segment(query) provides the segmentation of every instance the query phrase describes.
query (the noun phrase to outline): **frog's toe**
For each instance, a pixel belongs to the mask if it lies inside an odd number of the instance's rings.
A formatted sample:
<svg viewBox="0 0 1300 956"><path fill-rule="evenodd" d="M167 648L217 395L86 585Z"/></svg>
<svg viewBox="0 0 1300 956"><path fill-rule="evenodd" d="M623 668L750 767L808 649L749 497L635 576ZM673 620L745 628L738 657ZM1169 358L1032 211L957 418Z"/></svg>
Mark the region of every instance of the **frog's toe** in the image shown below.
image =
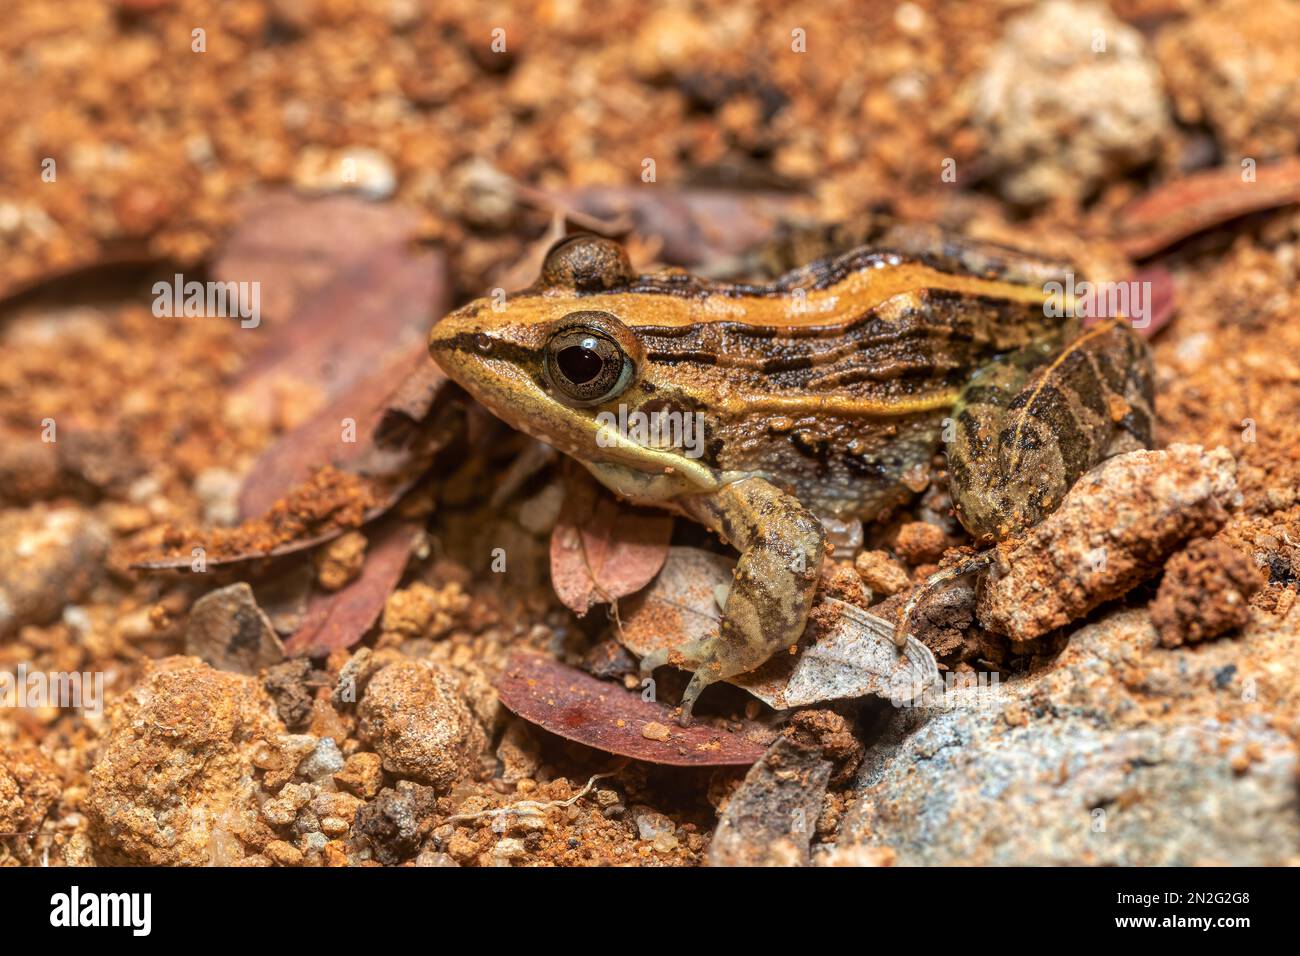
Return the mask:
<svg viewBox="0 0 1300 956"><path fill-rule="evenodd" d="M704 668L696 671L683 694L677 719L678 725L687 726L691 723L693 710L696 701L702 692L711 683Z"/></svg>

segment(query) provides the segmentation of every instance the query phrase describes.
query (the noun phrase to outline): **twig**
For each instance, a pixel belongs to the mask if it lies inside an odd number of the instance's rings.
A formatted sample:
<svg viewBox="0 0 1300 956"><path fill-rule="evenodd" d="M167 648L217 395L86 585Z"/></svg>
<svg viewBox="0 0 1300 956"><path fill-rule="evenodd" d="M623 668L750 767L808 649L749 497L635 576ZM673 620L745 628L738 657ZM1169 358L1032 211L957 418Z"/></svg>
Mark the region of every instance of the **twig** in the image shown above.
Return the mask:
<svg viewBox="0 0 1300 956"><path fill-rule="evenodd" d="M590 791L597 780L613 776L620 772L626 764L625 760L611 771L593 775L579 792L566 800L542 802L530 800L521 801L502 807L489 809L469 814L457 814L446 818L445 823L467 822L487 816L492 817L525 811L542 811L549 808L571 806Z"/></svg>

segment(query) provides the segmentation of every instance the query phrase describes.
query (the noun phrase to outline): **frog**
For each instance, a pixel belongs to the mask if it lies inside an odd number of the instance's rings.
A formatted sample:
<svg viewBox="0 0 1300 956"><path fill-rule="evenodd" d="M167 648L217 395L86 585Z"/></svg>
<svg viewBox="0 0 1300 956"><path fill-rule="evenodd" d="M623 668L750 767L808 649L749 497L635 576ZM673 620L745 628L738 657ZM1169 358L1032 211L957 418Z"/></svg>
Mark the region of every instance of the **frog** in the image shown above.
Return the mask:
<svg viewBox="0 0 1300 956"><path fill-rule="evenodd" d="M780 651L794 652L807 623L828 553L827 521L873 520L900 507L929 485L940 450L946 452L948 491L956 518L979 546L991 547L1034 526L1054 510L1080 476L1110 456L1152 445L1153 377L1149 348L1120 315L1083 328L1073 309L1046 308L1045 287L1072 271L1070 264L927 226L892 222L863 231L825 233L825 253L776 275L708 279L676 266L640 274L616 240L584 232L561 239L546 253L535 283L516 293L474 299L434 323L429 338L430 355L447 375L500 419L576 460L610 491L633 504L660 508L703 525L739 554L716 633L646 655L639 663L644 676L667 664L691 671L677 717L686 724L706 686L756 669ZM691 426L633 430L625 423L655 421Z"/></svg>

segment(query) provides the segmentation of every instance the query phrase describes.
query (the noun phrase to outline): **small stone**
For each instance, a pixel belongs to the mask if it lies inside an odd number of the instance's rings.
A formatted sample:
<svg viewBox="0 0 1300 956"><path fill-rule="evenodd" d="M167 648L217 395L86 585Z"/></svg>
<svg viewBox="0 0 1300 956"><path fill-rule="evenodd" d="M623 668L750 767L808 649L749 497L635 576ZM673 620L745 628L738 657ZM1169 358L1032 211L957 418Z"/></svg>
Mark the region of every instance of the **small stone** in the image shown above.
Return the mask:
<svg viewBox="0 0 1300 956"><path fill-rule="evenodd" d="M655 851L661 853L668 853L678 848L679 842L676 836L670 833L659 833L653 840L652 845Z"/></svg>
<svg viewBox="0 0 1300 956"><path fill-rule="evenodd" d="M470 599L458 582L450 582L439 590L421 582L415 582L408 588L396 591L387 599L382 619L382 629L409 638L425 637L435 639L444 635L451 629L457 617L469 610Z"/></svg>
<svg viewBox="0 0 1300 956"><path fill-rule="evenodd" d="M397 175L392 163L386 156L374 149L359 147L331 150L312 146L302 151L293 175L294 186L303 192L326 194L344 192L354 192L367 199L378 201L390 197L397 189Z"/></svg>
<svg viewBox="0 0 1300 956"><path fill-rule="evenodd" d="M485 734L461 696L459 683L449 671L425 661L401 660L382 669L370 681L358 706L358 737L371 743L381 758L384 769L400 777L408 777L445 791L476 766L477 757L485 745Z"/></svg>
<svg viewBox="0 0 1300 956"><path fill-rule="evenodd" d="M462 864L467 864L476 860L480 852L478 844L464 830L458 830L452 837L448 844L448 854Z"/></svg>
<svg viewBox="0 0 1300 956"><path fill-rule="evenodd" d="M1048 0L1011 19L973 82L972 121L986 145L982 157L1005 197L1015 203L1031 204L1063 197L1083 198L1100 184L1155 158L1169 132L1169 114L1159 71L1140 32L1117 18L1104 4L1071 0ZM1095 49L1100 37L1105 44L1104 54Z"/></svg>
<svg viewBox="0 0 1300 956"><path fill-rule="evenodd" d="M322 853L329 842L327 837L324 833L318 832L306 833L300 842L303 854L313 854Z"/></svg>
<svg viewBox="0 0 1300 956"><path fill-rule="evenodd" d="M323 848L323 857L325 865L329 867L347 867L349 863L345 844L339 840L330 840Z"/></svg>
<svg viewBox="0 0 1300 956"><path fill-rule="evenodd" d="M78 602L87 595L101 577L109 542L108 534L98 522L72 508L49 511L38 509L0 514L0 638L8 637L24 625L43 625L58 618L64 605Z"/></svg>
<svg viewBox="0 0 1300 956"><path fill-rule="evenodd" d="M353 823L354 838L370 847L375 860L384 865L398 864L413 855L432 829L436 807L436 797L432 788L400 780L397 788L383 790L374 801L360 805Z"/></svg>
<svg viewBox="0 0 1300 956"><path fill-rule="evenodd" d="M327 737L318 741L316 748L300 762L297 768L297 774L305 779L316 781L342 770L345 764L343 756L332 738Z"/></svg>
<svg viewBox="0 0 1300 956"><path fill-rule="evenodd" d="M377 753L361 751L348 756L342 770L335 773L333 779L337 786L364 799L371 799L381 790L383 782L382 760Z"/></svg>
<svg viewBox="0 0 1300 956"><path fill-rule="evenodd" d="M856 557L854 564L855 568L865 584L870 588L873 593L888 596L896 593L908 587L910 582L906 570L885 551L864 551Z"/></svg>
<svg viewBox="0 0 1300 956"><path fill-rule="evenodd" d="M300 866L303 859L303 853L296 847L286 841L276 840L269 842L263 849L263 854L279 866Z"/></svg>
<svg viewBox="0 0 1300 956"><path fill-rule="evenodd" d="M194 481L194 492L202 504L205 523L222 526L230 526L238 523L240 515L239 496L243 486L243 477L224 468L208 468L198 474Z"/></svg>
<svg viewBox="0 0 1300 956"><path fill-rule="evenodd" d="M527 778L534 776L540 764L540 756L537 743L528 724L521 720L514 720L508 726L496 751L496 755L502 766L501 779L508 784L516 784Z"/></svg>
<svg viewBox="0 0 1300 956"><path fill-rule="evenodd" d="M219 670L252 676L284 659L284 649L268 618L257 604L250 585L241 582L211 592L195 602L191 612L186 638L186 652L203 660Z"/></svg>
<svg viewBox="0 0 1300 956"><path fill-rule="evenodd" d="M1220 540L1197 538L1169 560L1155 599L1150 606L1151 619L1158 632L1162 646L1173 647L1214 638L1241 628L1250 621L1250 598L1265 585L1265 578L1248 557Z"/></svg>
<svg viewBox="0 0 1300 956"><path fill-rule="evenodd" d="M491 861L494 866L509 866L513 861L526 855L526 850L522 839L509 837L498 841L491 852Z"/></svg>
<svg viewBox="0 0 1300 956"><path fill-rule="evenodd" d="M38 829L62 792L62 776L58 768L36 748L25 745L0 743L0 833L19 834L32 834ZM11 847L23 859L23 847L36 847L36 840L14 840Z"/></svg>
<svg viewBox="0 0 1300 956"><path fill-rule="evenodd" d="M641 733L643 737L647 739L659 741L668 741L671 737L671 731L669 727L659 722L649 722L642 727Z"/></svg>
<svg viewBox="0 0 1300 956"><path fill-rule="evenodd" d="M670 818L663 814L644 807L634 807L633 816L638 829L639 838L644 841L652 841L657 837L663 834L671 834L675 832L676 826Z"/></svg>
<svg viewBox="0 0 1300 956"><path fill-rule="evenodd" d="M318 817L321 831L331 837L341 836L349 831L355 818L357 809L362 806L362 801L350 794L338 792L323 792L312 801L312 810Z"/></svg>
<svg viewBox="0 0 1300 956"><path fill-rule="evenodd" d="M416 867L456 867L460 865L450 854L436 851L426 846L415 859Z"/></svg>
<svg viewBox="0 0 1300 956"><path fill-rule="evenodd" d="M268 667L265 672L264 687L275 701L278 713L288 729L296 731L304 730L310 721L314 700L311 683L312 669L310 661L306 658L296 657Z"/></svg>
<svg viewBox="0 0 1300 956"><path fill-rule="evenodd" d="M942 529L930 523L918 521L905 523L898 531L895 546L897 553L904 561L913 566L935 562L943 555L947 545L946 537Z"/></svg>
<svg viewBox="0 0 1300 956"><path fill-rule="evenodd" d="M348 531L318 550L316 556L317 582L326 591L338 591L356 579L364 566L366 550L368 543L364 535L357 531Z"/></svg>

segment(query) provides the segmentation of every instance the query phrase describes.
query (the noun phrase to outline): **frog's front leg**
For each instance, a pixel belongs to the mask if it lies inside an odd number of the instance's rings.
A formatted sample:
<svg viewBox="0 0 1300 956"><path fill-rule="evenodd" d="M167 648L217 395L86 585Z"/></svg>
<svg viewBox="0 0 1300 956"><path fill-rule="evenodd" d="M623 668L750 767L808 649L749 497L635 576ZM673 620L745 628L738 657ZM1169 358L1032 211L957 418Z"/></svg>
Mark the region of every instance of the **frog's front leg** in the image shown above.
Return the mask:
<svg viewBox="0 0 1300 956"><path fill-rule="evenodd" d="M644 674L667 662L695 670L681 701L680 723L688 723L696 699L708 684L756 669L777 652L796 643L803 633L820 574L824 552L824 530L819 520L791 496L759 477L734 481L709 494L693 497L681 503L692 516L717 532L741 552L717 636L647 655L640 664Z"/></svg>

